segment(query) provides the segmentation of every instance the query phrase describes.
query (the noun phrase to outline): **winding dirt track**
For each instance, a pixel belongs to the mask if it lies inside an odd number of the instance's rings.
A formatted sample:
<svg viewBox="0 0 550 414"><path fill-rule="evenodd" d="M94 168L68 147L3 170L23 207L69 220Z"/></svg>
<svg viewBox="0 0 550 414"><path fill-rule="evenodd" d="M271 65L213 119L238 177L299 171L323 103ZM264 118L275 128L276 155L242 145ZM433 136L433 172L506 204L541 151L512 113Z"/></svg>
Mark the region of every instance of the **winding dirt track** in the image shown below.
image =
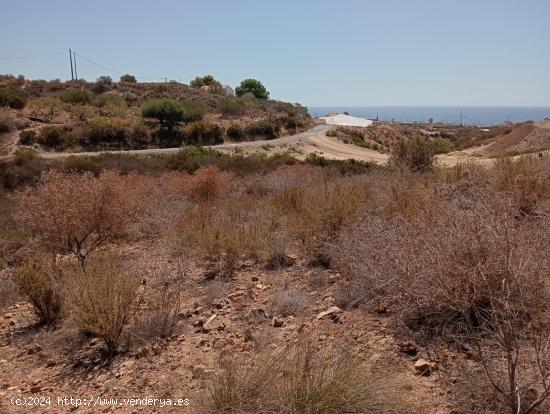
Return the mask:
<svg viewBox="0 0 550 414"><path fill-rule="evenodd" d="M207 147L213 149L225 152L247 154L262 152L269 154L275 154L289 151L299 159L304 159L308 154L315 153L328 159L335 159L340 160L353 159L381 164L387 163L388 155L370 149L344 143L336 138L327 136L326 132L332 126L318 125L311 129L295 135L269 140L256 141L216 145ZM74 156L95 156L106 153L115 154L131 154L138 155L177 153L181 148L172 148L119 151L104 151L71 153L67 152L39 152L39 156L46 159L56 159ZM456 152L438 156L437 159L440 165L450 166L462 163L472 162L479 164L491 164L495 159L472 156L470 151L466 152Z"/></svg>

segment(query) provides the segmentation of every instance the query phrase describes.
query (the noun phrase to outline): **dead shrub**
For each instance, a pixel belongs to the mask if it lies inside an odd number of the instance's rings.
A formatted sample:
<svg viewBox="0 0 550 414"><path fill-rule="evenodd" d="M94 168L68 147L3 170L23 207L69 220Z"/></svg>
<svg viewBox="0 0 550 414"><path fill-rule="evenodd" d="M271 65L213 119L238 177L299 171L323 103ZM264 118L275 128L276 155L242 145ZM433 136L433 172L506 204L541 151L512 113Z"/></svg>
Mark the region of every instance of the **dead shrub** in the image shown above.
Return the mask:
<svg viewBox="0 0 550 414"><path fill-rule="evenodd" d="M209 203L200 203L188 207L178 222L182 233L183 245L197 252L204 258L212 262L216 272L226 275L231 275L238 260L247 257L257 257L260 249L267 237L270 225L269 218L265 217L262 201L250 196L239 196L214 200Z"/></svg>
<svg viewBox="0 0 550 414"><path fill-rule="evenodd" d="M123 264L120 258L111 254L102 254L91 258L87 262L85 268L74 266L65 269L67 282L66 297L67 308L75 323L81 332L95 335L103 340L109 354L115 353L118 348L123 330L137 310L138 304L138 288L140 284L140 279L137 274Z"/></svg>
<svg viewBox="0 0 550 414"><path fill-rule="evenodd" d="M303 312L308 307L309 301L309 294L303 290L293 289L282 289L273 293L271 300L272 305L276 314L283 315L281 316L297 315Z"/></svg>
<svg viewBox="0 0 550 414"><path fill-rule="evenodd" d="M199 201L208 201L221 196L229 191L231 183L236 178L234 174L226 171L222 171L215 166L202 167L189 177L185 191L188 196L194 200Z"/></svg>
<svg viewBox="0 0 550 414"><path fill-rule="evenodd" d="M237 414L268 413L293 414L302 413L316 414L375 413L391 412L396 401L390 397L381 382L364 370L361 363L348 351L341 348L328 346L320 350L308 339L287 347L272 354L257 357L249 366L238 360L223 360L221 366L222 372L209 380L208 392L201 402L201 408L203 413L233 413Z"/></svg>
<svg viewBox="0 0 550 414"><path fill-rule="evenodd" d="M181 306L183 291L183 272L181 266L178 266L178 271L174 273L163 272L151 287L152 294L147 299L147 308L140 322L137 330L140 338L144 340L151 339L161 339L170 337L174 334L177 326Z"/></svg>
<svg viewBox="0 0 550 414"><path fill-rule="evenodd" d="M10 113L8 110L0 109L0 133L3 133L13 131L16 127L16 126L15 122Z"/></svg>
<svg viewBox="0 0 550 414"><path fill-rule="evenodd" d="M24 261L22 265L15 270L13 278L18 287L20 292L31 302L37 315L41 323L52 325L60 318L62 309L63 298L61 294L61 276L59 270L55 266L53 258L39 253L36 257L31 257Z"/></svg>
<svg viewBox="0 0 550 414"><path fill-rule="evenodd" d="M144 211L145 205L148 199L148 180L135 174L122 176L114 172L104 172L98 178L89 173L81 174L54 172L43 173L38 187L30 187L16 194L15 199L19 207L16 218L23 227L29 230L49 246L55 249L72 251L82 264L87 254L96 247L107 241L123 237L126 233L128 225L138 219L140 213Z"/></svg>
<svg viewBox="0 0 550 414"><path fill-rule="evenodd" d="M21 299L21 294L15 282L9 278L5 277L0 277L0 310L6 307L11 306Z"/></svg>
<svg viewBox="0 0 550 414"><path fill-rule="evenodd" d="M550 340L550 328L547 322L547 316L550 309L550 288L547 277L550 267L550 223L546 216L534 221L518 220L512 197L491 193L480 189L472 199L468 197L448 202L440 215L435 217L420 215L411 220L396 217L389 219L371 218L358 225L353 232L341 236L333 251L333 259L361 289L364 298L374 304L384 302L407 322L419 339L426 340L426 334L434 335L444 334L452 338L465 335L475 344L478 357L500 400L514 413L532 413L550 394L550 389L546 380L550 375L547 344Z"/></svg>
<svg viewBox="0 0 550 414"><path fill-rule="evenodd" d="M275 196L274 202L276 213L283 216L285 228L287 232L301 242L302 248L306 254L315 259L322 256L322 249L325 243L334 237L345 227L357 220L365 206L367 195L366 189L359 181L352 178L327 178L320 182L315 182L305 186L293 186L284 189Z"/></svg>

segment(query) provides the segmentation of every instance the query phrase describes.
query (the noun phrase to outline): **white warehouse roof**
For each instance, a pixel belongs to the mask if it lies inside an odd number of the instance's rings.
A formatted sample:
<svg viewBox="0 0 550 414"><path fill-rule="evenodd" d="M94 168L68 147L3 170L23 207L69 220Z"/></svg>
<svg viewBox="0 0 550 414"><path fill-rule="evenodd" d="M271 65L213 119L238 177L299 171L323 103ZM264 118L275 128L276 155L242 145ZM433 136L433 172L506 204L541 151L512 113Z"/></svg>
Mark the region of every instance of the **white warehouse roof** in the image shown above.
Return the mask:
<svg viewBox="0 0 550 414"><path fill-rule="evenodd" d="M321 117L319 118L325 120L327 125L355 126L360 127L366 127L372 125L373 121L366 119L343 114L336 114L338 115Z"/></svg>

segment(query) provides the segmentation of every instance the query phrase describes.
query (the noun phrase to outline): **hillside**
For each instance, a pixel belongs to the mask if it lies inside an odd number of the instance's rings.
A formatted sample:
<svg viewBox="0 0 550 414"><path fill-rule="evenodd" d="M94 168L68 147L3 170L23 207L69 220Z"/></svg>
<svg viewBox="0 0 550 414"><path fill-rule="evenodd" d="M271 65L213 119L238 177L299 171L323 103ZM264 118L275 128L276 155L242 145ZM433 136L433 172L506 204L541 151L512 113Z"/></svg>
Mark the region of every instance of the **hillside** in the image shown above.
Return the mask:
<svg viewBox="0 0 550 414"><path fill-rule="evenodd" d="M311 121L306 109L300 105L255 98L250 92L241 97L226 96L223 89L203 87L192 87L175 82L157 83L116 82L104 77L95 82L73 81L65 82L21 79L8 76L0 76L0 145L4 146L3 153L13 151L16 146L34 146L43 150L72 151L111 149L139 149L165 147L176 147L187 144L200 145L274 138L308 129Z"/></svg>

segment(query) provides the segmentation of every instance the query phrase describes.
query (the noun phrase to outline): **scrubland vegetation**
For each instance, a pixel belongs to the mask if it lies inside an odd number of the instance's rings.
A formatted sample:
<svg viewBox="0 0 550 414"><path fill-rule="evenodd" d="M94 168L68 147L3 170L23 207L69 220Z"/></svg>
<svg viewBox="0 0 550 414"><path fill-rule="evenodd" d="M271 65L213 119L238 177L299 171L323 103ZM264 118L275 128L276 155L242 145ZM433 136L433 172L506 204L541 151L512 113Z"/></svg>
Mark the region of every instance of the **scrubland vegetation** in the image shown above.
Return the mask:
<svg viewBox="0 0 550 414"><path fill-rule="evenodd" d="M189 145L207 145L225 142L274 138L279 136L304 130L311 126L311 119L306 109L300 105L268 100L269 92L258 80L246 79L238 89L238 97L228 95L228 91L210 75L198 77L187 86L177 82L163 83L138 83L133 75L122 75L120 82L115 82L108 76L101 76L94 83L81 80L65 82L58 81L26 80L22 77L0 76L0 132L18 131L18 145L23 146L34 146L44 150L67 151L114 149L140 149ZM188 133L204 129L215 132L211 133Z"/></svg>
<svg viewBox="0 0 550 414"><path fill-rule="evenodd" d="M396 378L399 365L414 363L409 355L396 366L370 367L351 340L343 350L335 342L321 345L322 330L334 325L338 336L345 334L349 318L356 318L352 330L369 331L360 324L372 317L383 318L393 339L407 343L406 353L431 359L422 374L440 378L437 385L445 396L443 403L457 412L545 413L548 409L549 384L550 238L550 160L545 156L497 160L493 166L460 165L444 169L433 165L433 148L415 139L394 146L389 167L377 167L355 162L335 162L312 156L302 163L290 157L230 156L192 147L170 156L135 157L110 155L45 162L24 151L0 165L0 261L0 306L8 307L16 301L27 300L36 312L37 332L52 330L77 334L81 344L98 339L103 360L141 355L143 344L168 344L179 339L178 330L193 323L199 335L223 334L228 326L208 327L226 312L242 323L242 346L253 344L248 358L231 351L207 375L202 368L193 368L204 385L194 409L209 413L276 413L421 412ZM299 320L297 328L287 330L286 340L270 341L275 348L263 351L258 330L267 311L274 317L261 330L265 334ZM198 122L187 127L190 141L216 142L218 131ZM177 268L166 272L160 264L144 274L144 266L163 251ZM263 280L237 291L231 290L244 274ZM330 305L340 307L330 322L314 314ZM202 295L200 286L205 286L206 319L200 319L202 306L189 304ZM146 245L150 255L130 260L132 247ZM253 299L267 288L262 304ZM239 295L253 302L234 302ZM192 267L198 281L188 279Z"/></svg>

